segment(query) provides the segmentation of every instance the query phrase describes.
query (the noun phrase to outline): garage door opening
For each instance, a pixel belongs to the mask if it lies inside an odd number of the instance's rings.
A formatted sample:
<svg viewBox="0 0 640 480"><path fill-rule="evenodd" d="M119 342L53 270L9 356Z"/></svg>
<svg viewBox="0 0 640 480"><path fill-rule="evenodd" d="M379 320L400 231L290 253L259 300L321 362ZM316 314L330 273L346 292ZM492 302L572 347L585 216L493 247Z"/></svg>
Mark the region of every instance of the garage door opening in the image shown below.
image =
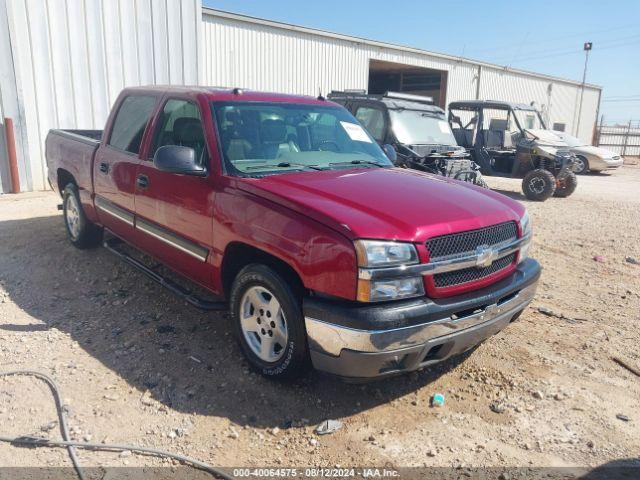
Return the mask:
<svg viewBox="0 0 640 480"><path fill-rule="evenodd" d="M375 60L370 60L369 67L368 92L372 94L382 94L388 91L402 92L407 93L432 97L436 105L445 108L446 101L447 71L417 67L409 65Z"/></svg>

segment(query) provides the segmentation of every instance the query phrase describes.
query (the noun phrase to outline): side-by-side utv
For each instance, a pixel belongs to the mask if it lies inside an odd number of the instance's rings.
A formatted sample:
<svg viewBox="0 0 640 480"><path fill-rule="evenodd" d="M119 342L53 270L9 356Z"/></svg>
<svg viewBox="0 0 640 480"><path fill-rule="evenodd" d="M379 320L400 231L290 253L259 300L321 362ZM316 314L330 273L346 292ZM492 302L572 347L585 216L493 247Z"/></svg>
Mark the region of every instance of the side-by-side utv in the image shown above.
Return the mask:
<svg viewBox="0 0 640 480"><path fill-rule="evenodd" d="M483 174L490 176L497 176L523 178L522 189L528 200L543 201L552 196L567 197L575 191L578 182L572 167L576 159L565 142L546 127L541 115L533 106L499 101L475 100L453 102L449 104L448 119L458 144L468 149L473 159L480 167Z"/></svg>
<svg viewBox="0 0 640 480"><path fill-rule="evenodd" d="M387 92L383 94L368 94L363 91L334 91L327 95L329 99L342 105L354 115L384 149L389 145L395 149L396 156L392 160L398 166L449 177L487 188L478 165L473 162L465 149L457 144L446 118L445 111L435 105L431 97L395 92Z"/></svg>

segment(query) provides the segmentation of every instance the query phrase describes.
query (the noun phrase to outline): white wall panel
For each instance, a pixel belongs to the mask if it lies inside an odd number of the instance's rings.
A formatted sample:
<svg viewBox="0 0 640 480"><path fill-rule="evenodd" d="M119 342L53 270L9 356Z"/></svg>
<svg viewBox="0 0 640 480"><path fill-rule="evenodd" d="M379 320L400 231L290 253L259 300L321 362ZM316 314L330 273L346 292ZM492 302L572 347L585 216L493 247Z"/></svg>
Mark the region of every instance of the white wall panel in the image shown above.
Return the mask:
<svg viewBox="0 0 640 480"><path fill-rule="evenodd" d="M44 153L44 141L50 128L86 128L101 129L117 96L125 86L152 84L197 84L199 67L199 26L201 22L201 6L198 0L0 0L0 44L1 62L0 83L4 114L15 119L21 182L24 190L47 188ZM5 175L6 162L3 143L0 164L3 190L7 190Z"/></svg>
<svg viewBox="0 0 640 480"><path fill-rule="evenodd" d="M407 48L394 46L267 21L206 10L203 17L204 82L210 85L243 87L252 89L311 95L347 88L364 89L368 87L369 61L373 59L448 71L447 101L475 99L478 92L479 63ZM479 97L483 99L505 100L523 103L534 101L539 108L543 109L550 120L565 122L570 132L576 122L578 93L580 87L574 82L482 64ZM598 89L588 86L585 90L580 136L584 140L590 142L598 103Z"/></svg>

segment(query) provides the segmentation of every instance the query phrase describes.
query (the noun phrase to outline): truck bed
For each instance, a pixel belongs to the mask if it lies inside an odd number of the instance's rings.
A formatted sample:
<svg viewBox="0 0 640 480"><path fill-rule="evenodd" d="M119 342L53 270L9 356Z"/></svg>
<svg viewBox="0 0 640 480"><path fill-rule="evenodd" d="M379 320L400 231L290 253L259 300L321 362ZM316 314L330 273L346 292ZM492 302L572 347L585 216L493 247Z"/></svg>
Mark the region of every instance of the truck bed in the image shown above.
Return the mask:
<svg viewBox="0 0 640 480"><path fill-rule="evenodd" d="M93 163L94 155L100 144L102 136L102 130L71 130L53 129L48 132L46 143L46 159L48 170L48 176L51 187L58 192L66 186L61 184L66 182L65 178L73 177L78 187L85 209L92 210L90 197L93 191ZM61 175L60 171L66 171L69 175Z"/></svg>

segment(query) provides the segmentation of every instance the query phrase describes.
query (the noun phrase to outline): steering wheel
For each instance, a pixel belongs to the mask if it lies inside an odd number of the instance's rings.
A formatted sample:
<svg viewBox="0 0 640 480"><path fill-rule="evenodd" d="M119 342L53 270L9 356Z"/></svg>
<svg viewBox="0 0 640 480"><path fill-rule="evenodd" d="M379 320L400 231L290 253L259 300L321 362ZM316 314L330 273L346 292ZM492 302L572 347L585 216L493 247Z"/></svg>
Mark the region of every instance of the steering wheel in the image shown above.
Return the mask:
<svg viewBox="0 0 640 480"><path fill-rule="evenodd" d="M325 151L340 152L340 148L337 142L336 142L332 140L322 140L318 145L318 150L321 151Z"/></svg>

